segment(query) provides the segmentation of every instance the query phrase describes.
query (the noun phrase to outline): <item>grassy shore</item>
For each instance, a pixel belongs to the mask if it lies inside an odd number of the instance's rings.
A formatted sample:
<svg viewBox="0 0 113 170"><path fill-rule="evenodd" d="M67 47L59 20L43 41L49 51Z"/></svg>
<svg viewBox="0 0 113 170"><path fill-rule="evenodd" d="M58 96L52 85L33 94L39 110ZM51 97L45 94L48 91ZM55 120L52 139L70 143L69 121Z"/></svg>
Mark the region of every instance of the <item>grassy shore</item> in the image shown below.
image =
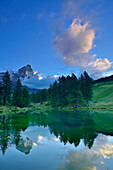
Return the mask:
<svg viewBox="0 0 113 170"><path fill-rule="evenodd" d="M30 112L32 114L40 114L41 112L45 112L44 111L43 107L40 107L39 104L30 104L30 106L29 107L19 108L21 107L7 106L1 106L0 109L0 115L5 115L19 113L25 113Z"/></svg>

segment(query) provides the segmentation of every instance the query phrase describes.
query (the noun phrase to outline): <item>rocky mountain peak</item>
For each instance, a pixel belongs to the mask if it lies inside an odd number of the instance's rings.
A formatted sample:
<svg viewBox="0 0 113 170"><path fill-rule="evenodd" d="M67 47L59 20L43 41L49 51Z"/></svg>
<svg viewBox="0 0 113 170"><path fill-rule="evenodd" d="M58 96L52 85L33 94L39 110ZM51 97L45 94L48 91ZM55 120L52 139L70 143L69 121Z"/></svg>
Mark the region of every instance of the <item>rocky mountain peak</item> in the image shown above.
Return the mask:
<svg viewBox="0 0 113 170"><path fill-rule="evenodd" d="M27 64L29 65L27 65L19 69L17 75L18 73L18 77L24 79L24 78L28 79L34 76L33 75L34 73L32 67L31 69L31 65Z"/></svg>
<svg viewBox="0 0 113 170"><path fill-rule="evenodd" d="M18 78L22 80L30 79L32 76L33 78L34 72L31 66L32 65L27 64L27 65L20 68L20 70L19 68L17 72L15 72L11 70L9 71L12 82L15 83L16 82Z"/></svg>
<svg viewBox="0 0 113 170"><path fill-rule="evenodd" d="M21 80L31 79L29 78L33 77L34 73L33 69L32 69L31 65L27 64L27 65L20 68L20 70L19 68L17 72L15 72L11 70L9 71L10 75L11 81L15 84L18 78ZM2 80L2 76L3 77L5 72L1 72L0 75L0 82Z"/></svg>

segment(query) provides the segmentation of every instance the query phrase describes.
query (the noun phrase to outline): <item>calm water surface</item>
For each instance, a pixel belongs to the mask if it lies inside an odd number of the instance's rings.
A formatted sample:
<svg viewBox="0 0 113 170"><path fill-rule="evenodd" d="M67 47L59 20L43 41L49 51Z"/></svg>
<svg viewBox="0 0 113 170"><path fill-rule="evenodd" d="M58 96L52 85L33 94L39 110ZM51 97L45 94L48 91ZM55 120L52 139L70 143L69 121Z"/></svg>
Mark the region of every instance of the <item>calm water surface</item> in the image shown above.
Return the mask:
<svg viewBox="0 0 113 170"><path fill-rule="evenodd" d="M97 170L95 169L104 170L113 170L113 137L109 135L102 134L96 130L95 122L93 118L92 113L85 112L81 112L65 113L57 112L55 113L49 113L46 115L41 115L19 114L11 116L1 116L0 119L0 170L53 170Z"/></svg>

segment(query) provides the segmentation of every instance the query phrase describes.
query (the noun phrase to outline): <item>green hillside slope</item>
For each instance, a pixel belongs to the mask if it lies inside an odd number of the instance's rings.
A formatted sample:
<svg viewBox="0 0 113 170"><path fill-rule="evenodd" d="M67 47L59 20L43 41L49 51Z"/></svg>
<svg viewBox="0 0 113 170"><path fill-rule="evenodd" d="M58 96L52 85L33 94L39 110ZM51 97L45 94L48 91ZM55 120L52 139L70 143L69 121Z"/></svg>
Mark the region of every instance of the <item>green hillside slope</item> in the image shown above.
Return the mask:
<svg viewBox="0 0 113 170"><path fill-rule="evenodd" d="M111 82L99 83L94 85L93 90L93 96L92 101L93 105L92 105L93 107L102 108L113 108L113 81Z"/></svg>

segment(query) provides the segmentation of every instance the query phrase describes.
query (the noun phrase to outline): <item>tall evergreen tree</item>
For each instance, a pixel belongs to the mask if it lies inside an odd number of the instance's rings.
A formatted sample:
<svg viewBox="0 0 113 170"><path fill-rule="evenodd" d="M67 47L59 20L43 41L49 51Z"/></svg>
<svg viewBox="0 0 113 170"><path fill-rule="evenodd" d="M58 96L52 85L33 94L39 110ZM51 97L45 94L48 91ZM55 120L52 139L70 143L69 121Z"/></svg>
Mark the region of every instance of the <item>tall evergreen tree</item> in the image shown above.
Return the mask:
<svg viewBox="0 0 113 170"><path fill-rule="evenodd" d="M13 105L21 107L22 103L22 87L20 79L18 79L16 84L16 88L15 86L13 93L12 102Z"/></svg>
<svg viewBox="0 0 113 170"><path fill-rule="evenodd" d="M43 89L43 102L47 100L47 90L45 89Z"/></svg>
<svg viewBox="0 0 113 170"><path fill-rule="evenodd" d="M22 91L22 96L21 103L21 107L25 107L29 105L30 104L30 100L29 91L28 90L24 88Z"/></svg>
<svg viewBox="0 0 113 170"><path fill-rule="evenodd" d="M10 103L11 95L11 84L10 75L8 71L6 71L6 73L4 75L2 81L3 79L3 105L6 105L7 102Z"/></svg>
<svg viewBox="0 0 113 170"><path fill-rule="evenodd" d="M51 96L52 88L52 84L50 84L49 89L47 91L47 100L50 101L51 101Z"/></svg>
<svg viewBox="0 0 113 170"><path fill-rule="evenodd" d="M34 103L35 103L35 95L33 91L32 94L30 96L30 101Z"/></svg>
<svg viewBox="0 0 113 170"><path fill-rule="evenodd" d="M66 96L66 78L63 74L62 77L59 77L58 82L59 82L58 85L59 97L59 101L61 106L64 106L68 104Z"/></svg>
<svg viewBox="0 0 113 170"><path fill-rule="evenodd" d="M1 106L3 102L2 98L3 100L3 89L1 81L0 83L0 104Z"/></svg>
<svg viewBox="0 0 113 170"><path fill-rule="evenodd" d="M70 76L68 76L66 77L65 90L65 91L67 97L70 93L72 86L72 80Z"/></svg>
<svg viewBox="0 0 113 170"><path fill-rule="evenodd" d="M50 101L52 106L58 106L60 101L59 96L59 89L57 81L56 80L53 84L52 86L51 84L51 87L49 90L51 89Z"/></svg>
<svg viewBox="0 0 113 170"><path fill-rule="evenodd" d="M42 96L40 91L38 91L38 92L34 94L34 102L37 103L42 102Z"/></svg>
<svg viewBox="0 0 113 170"><path fill-rule="evenodd" d="M84 99L86 100L87 103L90 99L91 100L93 92L92 91L93 83L93 79L91 78L90 77L86 71L85 71L83 75L81 74L80 83L82 94L84 95Z"/></svg>
<svg viewBox="0 0 113 170"><path fill-rule="evenodd" d="M42 102L41 103L47 100L47 90L45 89L42 90L39 90L38 92L34 94L34 92L30 95L31 101L31 102L36 103Z"/></svg>
<svg viewBox="0 0 113 170"><path fill-rule="evenodd" d="M84 104L83 95L80 89L79 83L77 79L76 75L72 74L69 84L69 90L68 88L69 94L68 92L67 99L69 104L75 107L79 107L77 106L82 105Z"/></svg>

